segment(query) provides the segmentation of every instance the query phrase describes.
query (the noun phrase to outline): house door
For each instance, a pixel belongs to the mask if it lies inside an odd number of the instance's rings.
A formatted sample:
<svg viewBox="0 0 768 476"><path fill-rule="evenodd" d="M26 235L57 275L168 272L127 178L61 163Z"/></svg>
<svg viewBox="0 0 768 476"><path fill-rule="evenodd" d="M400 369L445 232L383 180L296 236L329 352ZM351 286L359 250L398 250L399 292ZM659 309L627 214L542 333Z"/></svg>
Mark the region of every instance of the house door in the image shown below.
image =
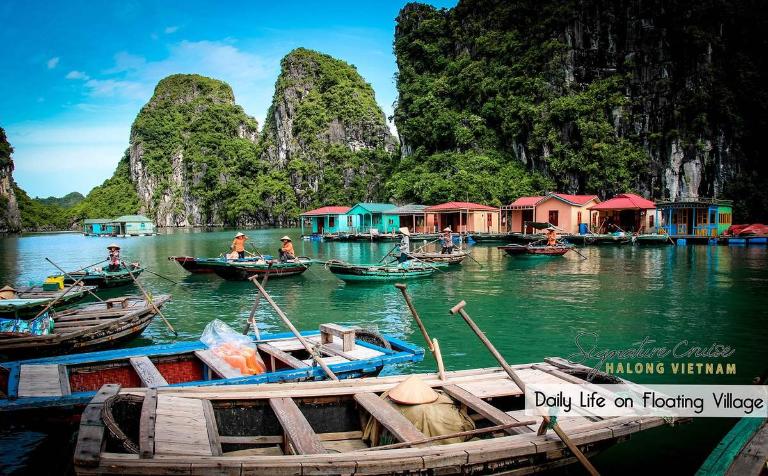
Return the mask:
<svg viewBox="0 0 768 476"><path fill-rule="evenodd" d="M551 225L558 226L558 222L559 212L558 210L550 210L548 214L548 221Z"/></svg>
<svg viewBox="0 0 768 476"><path fill-rule="evenodd" d="M319 234L323 234L324 232L324 218L318 218L320 219L316 219L317 225L317 233Z"/></svg>
<svg viewBox="0 0 768 476"><path fill-rule="evenodd" d="M526 233L532 233L534 229L530 226L526 226L526 223L533 222L534 218L534 210L523 210L521 218L521 232Z"/></svg>

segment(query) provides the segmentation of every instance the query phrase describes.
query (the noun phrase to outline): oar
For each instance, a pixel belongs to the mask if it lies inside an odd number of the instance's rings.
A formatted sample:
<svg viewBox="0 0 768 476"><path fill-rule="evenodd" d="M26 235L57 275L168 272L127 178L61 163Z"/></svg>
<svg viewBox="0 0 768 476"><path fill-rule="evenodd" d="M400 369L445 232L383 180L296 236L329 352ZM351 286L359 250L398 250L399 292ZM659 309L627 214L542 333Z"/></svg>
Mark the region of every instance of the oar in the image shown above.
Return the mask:
<svg viewBox="0 0 768 476"><path fill-rule="evenodd" d="M130 269L128 265L124 262L122 262L123 266L125 267L129 274L132 279L142 293L145 299L156 312L162 319L168 328L174 335L174 336L178 337L178 334L164 315L158 306L153 302L151 298L140 283L133 274Z"/></svg>
<svg viewBox="0 0 768 476"><path fill-rule="evenodd" d="M436 242L439 241L439 237L438 239L435 239L423 244L421 247L417 248L414 252L419 252L419 250L422 250L428 245Z"/></svg>
<svg viewBox="0 0 768 476"><path fill-rule="evenodd" d="M334 380L339 380L338 378L325 363L321 356L317 352L301 335L288 318L262 286L255 277L250 279L257 288L261 294L269 303L284 323L299 341L305 349L321 367L328 377Z"/></svg>
<svg viewBox="0 0 768 476"><path fill-rule="evenodd" d="M467 252L467 256L482 268L483 268L483 265L476 260L471 254L468 250Z"/></svg>
<svg viewBox="0 0 768 476"><path fill-rule="evenodd" d="M55 267L61 272L68 278L73 281L73 284L79 281L73 278L70 274L65 271L51 260L49 258L45 257L45 261L46 260ZM104 302L100 297L95 294L89 289L86 287L84 287L85 290L99 301ZM82 268L80 269L84 269L86 268ZM106 261L108 260L103 260Z"/></svg>
<svg viewBox="0 0 768 476"><path fill-rule="evenodd" d="M585 260L589 259L580 252L578 250L574 245L573 247L571 247L572 250L579 255Z"/></svg>
<svg viewBox="0 0 768 476"><path fill-rule="evenodd" d="M43 314L51 308L54 304L60 300L72 290L79 283L83 287L82 281L77 281L70 286L67 290L52 301L45 306L42 310L33 317L33 320L37 318Z"/></svg>
<svg viewBox="0 0 768 476"><path fill-rule="evenodd" d="M251 243L249 243L254 250L260 257L266 261L266 259L264 255L256 248L255 244Z"/></svg>
<svg viewBox="0 0 768 476"><path fill-rule="evenodd" d="M449 310L451 314L459 314L482 342L521 391L525 392L525 384L516 373L509 365L478 326L474 322L464 309L466 302L462 301ZM591 475L599 476L599 473L580 450L560 428L559 424L555 423L552 427L555 432L558 436L584 467ZM545 422L549 425L550 423L548 416L543 416Z"/></svg>
<svg viewBox="0 0 768 476"><path fill-rule="evenodd" d="M400 290L412 315L418 326L426 342L430 352L432 352L437 364L439 376L441 380L445 380L445 375L444 366L441 355L437 346L437 340L430 338L424 325L414 306L410 297L406 290L407 285L402 283L396 283L395 287Z"/></svg>
<svg viewBox="0 0 768 476"><path fill-rule="evenodd" d="M108 261L109 261L109 259L105 259L96 263L80 268L72 272L76 272L84 270L84 269L92 267L105 262Z"/></svg>
<svg viewBox="0 0 768 476"><path fill-rule="evenodd" d="M400 245L398 244L397 244L386 253L378 262L379 263L383 262L386 258L390 256L392 252L393 251Z"/></svg>
<svg viewBox="0 0 768 476"><path fill-rule="evenodd" d="M144 271L154 275L170 282L175 285L180 285L180 283L169 278L154 272L146 268L145 267Z"/></svg>
<svg viewBox="0 0 768 476"><path fill-rule="evenodd" d="M255 322L255 314L258 307L261 296L261 294L256 294L254 302L249 317L243 330L243 335L247 335L249 329L252 325L255 336L256 336L257 340L260 340L260 333L257 326ZM265 287L267 283L269 274L273 263L269 263L267 271L264 276L262 280L261 286Z"/></svg>

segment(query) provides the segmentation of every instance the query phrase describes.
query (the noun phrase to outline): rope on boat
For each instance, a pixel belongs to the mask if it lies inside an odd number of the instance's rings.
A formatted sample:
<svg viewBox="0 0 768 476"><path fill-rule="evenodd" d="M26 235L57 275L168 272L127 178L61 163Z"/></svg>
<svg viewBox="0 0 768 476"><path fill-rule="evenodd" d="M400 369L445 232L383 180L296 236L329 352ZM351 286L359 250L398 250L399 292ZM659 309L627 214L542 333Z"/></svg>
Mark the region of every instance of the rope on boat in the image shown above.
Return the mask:
<svg viewBox="0 0 768 476"><path fill-rule="evenodd" d="M131 454L139 454L139 446L127 436L122 430L114 418L112 411L114 403L123 402L139 405L143 404L143 397L129 394L117 394L107 399L101 411L101 416L103 421L111 436L118 440L122 447Z"/></svg>

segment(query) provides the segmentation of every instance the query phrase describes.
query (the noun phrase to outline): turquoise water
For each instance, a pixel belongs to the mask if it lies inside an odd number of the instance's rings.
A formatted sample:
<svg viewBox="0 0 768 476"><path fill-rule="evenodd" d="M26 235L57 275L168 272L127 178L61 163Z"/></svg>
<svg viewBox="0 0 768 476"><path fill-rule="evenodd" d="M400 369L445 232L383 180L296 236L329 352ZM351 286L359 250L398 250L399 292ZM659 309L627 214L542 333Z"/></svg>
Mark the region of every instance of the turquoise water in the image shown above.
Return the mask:
<svg viewBox="0 0 768 476"><path fill-rule="evenodd" d="M600 349L624 349L645 338L670 347L687 340L680 348L718 344L731 346L736 352L727 359L685 358L667 360L665 374L621 375L642 383L746 383L768 367L766 337L768 281L768 253L765 247L724 247L720 246L656 247L607 246L583 248L586 261L573 253L561 258L527 260L509 257L490 244L472 246L472 257L454 270L438 273L434 277L408 281L408 290L432 337L438 338L448 370L496 365L492 358L459 317L450 316L448 309L464 299L469 313L510 363L537 362L548 356L570 356L579 352L575 339L583 332L582 342L596 338ZM227 282L214 275L191 275L166 257L173 255L216 256L227 249L235 231L199 232L176 230L159 236L122 239L123 256L148 266L150 270L179 282L179 286L145 272L141 279L154 294L170 292L174 298L162 309L183 339L197 339L207 322L218 318L237 327L242 326L253 302L256 288L249 282ZM325 322L361 325L421 344L421 336L398 291L390 284L344 284L318 263L301 276L270 281L267 290L299 329L314 329ZM596 457L595 465L605 473L672 470L685 474L694 471L734 421L703 419L686 426L649 431ZM0 238L0 284L38 282L56 270L43 259L48 257L68 270L102 260L112 239L85 237L73 233ZM322 260L335 258L353 262L377 262L394 244L313 242L296 240L296 252ZM63 433L45 437L33 432L0 432L0 465L39 470L32 461L42 445L67 439ZM671 362L735 362L736 375L687 375L671 373ZM280 235L298 236L298 230L265 229L246 231L262 254L277 254ZM175 341L158 319L131 346ZM262 304L256 316L263 333L285 330L271 310ZM394 371L435 369L429 355L424 362Z"/></svg>

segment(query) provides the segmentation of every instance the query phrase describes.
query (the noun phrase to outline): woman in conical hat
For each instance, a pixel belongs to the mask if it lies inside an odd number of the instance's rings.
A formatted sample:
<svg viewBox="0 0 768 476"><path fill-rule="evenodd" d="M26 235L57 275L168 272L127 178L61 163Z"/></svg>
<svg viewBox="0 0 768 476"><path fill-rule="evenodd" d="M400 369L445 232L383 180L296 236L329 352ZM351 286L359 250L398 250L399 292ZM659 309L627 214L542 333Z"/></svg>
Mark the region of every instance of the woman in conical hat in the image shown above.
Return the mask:
<svg viewBox="0 0 768 476"><path fill-rule="evenodd" d="M108 254L108 271L115 271L119 270L120 266L120 246L114 243L107 246Z"/></svg>
<svg viewBox="0 0 768 476"><path fill-rule="evenodd" d="M412 375L400 383L388 392L388 398L400 404L415 405L435 402L438 398L439 394L426 384L416 375Z"/></svg>
<svg viewBox="0 0 768 476"><path fill-rule="evenodd" d="M409 260L410 246L410 233L407 227L401 227L399 230L402 235L399 247L400 254L397 260L399 263L403 263Z"/></svg>

